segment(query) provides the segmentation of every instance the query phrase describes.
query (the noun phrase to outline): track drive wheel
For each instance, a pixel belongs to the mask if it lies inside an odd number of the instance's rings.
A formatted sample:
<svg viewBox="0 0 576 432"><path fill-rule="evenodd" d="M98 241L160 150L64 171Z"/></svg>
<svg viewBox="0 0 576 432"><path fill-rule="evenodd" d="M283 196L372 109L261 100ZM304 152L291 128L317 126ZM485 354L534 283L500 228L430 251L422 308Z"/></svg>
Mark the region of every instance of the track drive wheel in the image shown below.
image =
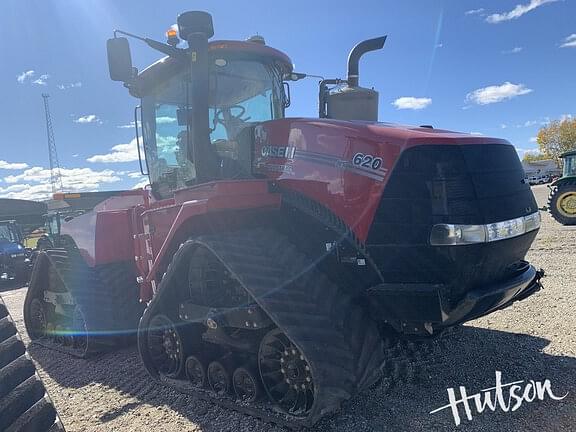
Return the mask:
<svg viewBox="0 0 576 432"><path fill-rule="evenodd" d="M551 214L555 220L564 225L576 225L576 184L565 184L556 187L551 193L549 199L548 207Z"/></svg>
<svg viewBox="0 0 576 432"><path fill-rule="evenodd" d="M258 357L260 372L266 392L271 400L286 413L299 416L307 415L313 405L315 394L312 372L308 362L300 351L287 337L280 329L273 329L263 337L260 347Z"/></svg>
<svg viewBox="0 0 576 432"><path fill-rule="evenodd" d="M177 378L182 372L185 365L185 357L182 339L175 325L170 318L164 315L157 315L151 320L147 335L147 341L150 356L154 365L158 372L169 378Z"/></svg>

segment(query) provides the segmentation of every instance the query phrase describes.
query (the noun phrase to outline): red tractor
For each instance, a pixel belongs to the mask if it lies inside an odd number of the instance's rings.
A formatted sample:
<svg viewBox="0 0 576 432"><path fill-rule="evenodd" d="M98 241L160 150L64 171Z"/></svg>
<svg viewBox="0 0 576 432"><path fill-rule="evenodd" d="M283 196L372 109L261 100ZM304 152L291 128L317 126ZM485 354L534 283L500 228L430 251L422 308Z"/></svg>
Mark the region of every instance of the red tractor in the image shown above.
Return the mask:
<svg viewBox="0 0 576 432"><path fill-rule="evenodd" d="M107 43L110 74L142 102L135 112L135 127L142 126L144 161L140 163L150 178L150 189L123 192L100 203L92 211L62 222L59 248L46 251L37 260L25 306L26 325L31 338L82 357L105 348L137 330L139 351L147 371L160 382L260 417L294 425L311 425L383 376L390 346L397 340L428 341L459 324L509 306L539 290L541 273L523 259L541 226L538 208L515 150L507 141L423 127L402 126L378 122L378 92L359 86L359 59L364 53L384 47L385 37L361 42L349 53L347 79L320 82L319 118L287 118L284 113L290 102L288 82L307 76L293 72L291 59L256 36L245 41L213 40L212 16L203 12L186 12L178 17L178 32L170 30L167 44L135 36L167 56L140 72L133 67L128 42L119 30Z"/></svg>

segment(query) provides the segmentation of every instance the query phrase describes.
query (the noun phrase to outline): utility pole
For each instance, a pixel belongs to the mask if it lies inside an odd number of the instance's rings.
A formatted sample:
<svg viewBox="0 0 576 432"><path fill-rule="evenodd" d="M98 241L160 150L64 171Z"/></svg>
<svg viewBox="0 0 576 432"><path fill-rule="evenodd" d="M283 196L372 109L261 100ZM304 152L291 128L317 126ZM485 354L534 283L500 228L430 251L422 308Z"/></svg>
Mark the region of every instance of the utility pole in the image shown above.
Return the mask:
<svg viewBox="0 0 576 432"><path fill-rule="evenodd" d="M50 167L51 179L52 192L55 193L63 190L62 176L59 162L57 152L49 106L48 102L49 94L42 94L44 102L48 143L48 147Z"/></svg>

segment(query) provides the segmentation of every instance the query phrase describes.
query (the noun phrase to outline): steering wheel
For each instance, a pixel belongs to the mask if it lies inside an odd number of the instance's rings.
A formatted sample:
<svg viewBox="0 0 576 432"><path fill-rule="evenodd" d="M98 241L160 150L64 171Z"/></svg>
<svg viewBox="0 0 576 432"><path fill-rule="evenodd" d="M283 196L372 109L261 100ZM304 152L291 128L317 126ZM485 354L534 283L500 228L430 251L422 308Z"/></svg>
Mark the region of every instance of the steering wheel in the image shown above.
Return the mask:
<svg viewBox="0 0 576 432"><path fill-rule="evenodd" d="M241 105L232 105L232 106L218 110L215 114L214 121L221 124L225 125L225 123L231 120L238 120L244 122L248 121L251 117L242 118L246 111L245 107ZM240 111L237 115L232 114L232 110L239 109Z"/></svg>

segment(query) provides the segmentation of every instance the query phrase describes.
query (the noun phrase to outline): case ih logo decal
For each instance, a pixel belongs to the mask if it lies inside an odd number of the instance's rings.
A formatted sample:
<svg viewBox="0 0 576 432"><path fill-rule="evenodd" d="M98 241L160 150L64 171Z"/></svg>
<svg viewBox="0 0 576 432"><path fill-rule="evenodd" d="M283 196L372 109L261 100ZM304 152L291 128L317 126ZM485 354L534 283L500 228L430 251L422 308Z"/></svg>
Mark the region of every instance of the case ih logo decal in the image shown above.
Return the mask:
<svg viewBox="0 0 576 432"><path fill-rule="evenodd" d="M264 157L272 157L281 158L294 159L296 148L288 146L280 146L264 145L261 150L261 155Z"/></svg>

